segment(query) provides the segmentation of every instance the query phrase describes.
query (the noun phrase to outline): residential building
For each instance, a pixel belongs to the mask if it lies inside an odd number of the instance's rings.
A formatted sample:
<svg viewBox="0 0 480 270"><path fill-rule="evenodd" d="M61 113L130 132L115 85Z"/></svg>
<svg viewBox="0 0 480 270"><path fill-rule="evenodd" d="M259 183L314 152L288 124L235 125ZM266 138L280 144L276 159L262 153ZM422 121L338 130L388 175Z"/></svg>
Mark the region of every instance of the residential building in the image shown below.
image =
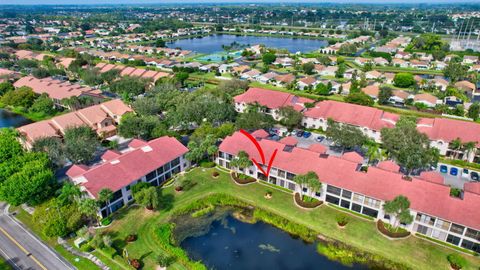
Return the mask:
<svg viewBox="0 0 480 270"><path fill-rule="evenodd" d="M129 144L129 149L122 153L109 150L102 156L102 162L89 167L84 165L74 165L68 170L66 174L74 184L79 185L81 190L86 192L90 198L98 199L99 193L102 189L109 189L113 192L113 196L108 202L101 205L99 215L105 217L131 202L133 198L131 191L131 187L140 182L147 182L154 186L158 186L166 182L176 174L182 172L191 165L184 156L189 150L177 140L174 138L165 136L147 142L136 139Z"/></svg>
<svg viewBox="0 0 480 270"><path fill-rule="evenodd" d="M271 115L274 119L279 120L278 110L282 107L289 106L293 107L296 111L301 111L305 110L305 103L313 103L314 101L310 99L296 96L288 93L271 90L264 89L260 88L250 88L244 93L234 97L235 106L235 110L240 113L243 113L250 106L256 104L262 106L261 110L266 114Z"/></svg>
<svg viewBox="0 0 480 270"><path fill-rule="evenodd" d="M73 84L67 81L56 80L50 77L39 79L32 76L27 76L20 79L14 83L14 87L17 88L24 87L22 86L30 87L35 93L40 95L45 93L53 100L56 106L71 109L70 106L65 104L62 100L72 98L72 97L79 98L84 97L93 99L94 104L98 104L106 98L102 95L102 91L100 90L82 86L78 84ZM73 106L76 108L80 106L79 104Z"/></svg>
<svg viewBox="0 0 480 270"><path fill-rule="evenodd" d="M255 165L244 169L231 168L230 163L240 151L244 151L252 158L258 161L261 159L255 146L241 132L237 132L223 140L219 147L219 152L215 162L223 167L238 171L252 177L297 192L301 191L309 196L333 205L387 222L395 222L394 218L383 211L384 202L392 200L399 195L407 197L410 202L410 211L414 218L412 224L399 224L405 229L413 233L417 233L480 253L480 215L478 215L478 206L480 202L480 183L467 183L462 199L450 196L450 187L443 184L443 177L435 172L425 172L419 175L407 179L399 171L399 166L391 161L384 161L375 166L371 166L366 170L361 170L362 166L357 154L346 154L340 157L322 154L314 150L314 145L307 149L265 139L256 139L266 156L271 156L274 151L278 151L271 165L271 169L267 178ZM313 192L307 188L303 189L293 181L294 176L314 171L322 183L321 191ZM260 164L265 170L267 164Z"/></svg>
<svg viewBox="0 0 480 270"><path fill-rule="evenodd" d="M61 138L65 133L65 130L71 127L83 126L87 126L91 128L102 138L107 138L116 134L116 127L120 122L123 115L129 112L133 112L134 111L119 99L115 99L96 105L92 106L76 111L57 116L47 120L36 122L17 128L20 134L20 141L27 149L31 149L36 140L47 137L57 137Z"/></svg>

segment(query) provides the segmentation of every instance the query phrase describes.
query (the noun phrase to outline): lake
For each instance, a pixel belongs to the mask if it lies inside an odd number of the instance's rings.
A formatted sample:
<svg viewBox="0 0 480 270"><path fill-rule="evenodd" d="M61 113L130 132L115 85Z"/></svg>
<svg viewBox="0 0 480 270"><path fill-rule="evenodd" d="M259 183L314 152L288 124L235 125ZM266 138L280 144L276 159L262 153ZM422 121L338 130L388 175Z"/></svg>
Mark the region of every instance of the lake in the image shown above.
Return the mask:
<svg viewBox="0 0 480 270"><path fill-rule="evenodd" d="M31 122L33 122L26 118L21 115L17 114L1 109L0 110L0 128L17 127L31 123Z"/></svg>
<svg viewBox="0 0 480 270"><path fill-rule="evenodd" d="M308 244L301 240L293 238L287 233L268 224L261 222L257 222L253 224L242 222L229 215L218 220L213 221L208 229L196 235L185 238L180 245L193 260L200 260L210 269L227 269L231 270L260 269L273 269L277 270L286 269L327 269L331 270L356 269L369 269L362 265L345 266L338 262L330 260L316 251L316 244Z"/></svg>
<svg viewBox="0 0 480 270"><path fill-rule="evenodd" d="M173 48L179 47L185 50L189 50L200 53L210 54L216 52L223 51L222 45L229 45L234 42L244 45L250 45L263 44L269 47L286 49L291 52L294 53L298 51L303 52L308 52L320 49L328 45L328 42L324 40L312 39L305 39L299 38L297 39L288 37L282 38L277 37L255 36L244 36L215 34L200 38L195 38L181 39L167 43L168 47Z"/></svg>

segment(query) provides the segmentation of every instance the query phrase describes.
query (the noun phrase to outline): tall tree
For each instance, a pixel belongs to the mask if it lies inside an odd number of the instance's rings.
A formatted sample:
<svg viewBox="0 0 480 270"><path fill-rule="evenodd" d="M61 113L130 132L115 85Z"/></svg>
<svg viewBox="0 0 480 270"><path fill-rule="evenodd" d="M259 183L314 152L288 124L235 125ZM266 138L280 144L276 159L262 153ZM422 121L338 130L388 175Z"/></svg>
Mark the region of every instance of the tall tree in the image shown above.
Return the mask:
<svg viewBox="0 0 480 270"><path fill-rule="evenodd" d="M292 129L298 126L303 118L303 114L300 112L296 110L291 106L284 106L279 109L278 113L281 118L280 123L287 127L288 129Z"/></svg>
<svg viewBox="0 0 480 270"><path fill-rule="evenodd" d="M400 223L409 224L413 222L413 217L410 213L409 206L410 208L410 202L407 197L400 195L390 201L386 201L383 206L385 212L390 215L390 224L397 228Z"/></svg>
<svg viewBox="0 0 480 270"><path fill-rule="evenodd" d="M80 126L76 127L71 127L66 129L64 137L65 153L66 157L74 163L85 163L89 162L93 159L94 155L100 144L98 140L95 132L90 128L86 126Z"/></svg>
<svg viewBox="0 0 480 270"><path fill-rule="evenodd" d="M310 190L310 192L318 192L321 188L321 184L319 180L318 176L315 172L311 171L310 171L305 174L301 174L297 175L293 178L293 181L297 183L300 186L301 190L300 192L303 198L304 190L305 188Z"/></svg>
<svg viewBox="0 0 480 270"><path fill-rule="evenodd" d="M150 209L159 209L160 205L160 198L159 191L156 187L152 186L151 187L145 188L134 194L134 198L136 202L144 206L145 208Z"/></svg>
<svg viewBox="0 0 480 270"><path fill-rule="evenodd" d="M232 167L240 169L243 171L247 168L251 166L252 166L252 162L249 157L248 153L247 153L244 151L240 151L239 153L238 151L237 157L232 160L231 159L230 166Z"/></svg>
<svg viewBox="0 0 480 270"><path fill-rule="evenodd" d="M385 128L381 130L381 137L384 147L393 159L406 170L406 174L410 175L414 170L428 168L438 162L439 154L438 149L434 148L430 146L430 141L426 134L419 132L416 127L416 119L414 118L402 116L396 124L395 128Z"/></svg>
<svg viewBox="0 0 480 270"><path fill-rule="evenodd" d="M332 140L336 145L341 147L343 151L347 149L351 149L356 146L362 146L367 140L367 138L359 128L354 126L343 124L336 122L331 119L328 119L328 127L326 132L326 136Z"/></svg>

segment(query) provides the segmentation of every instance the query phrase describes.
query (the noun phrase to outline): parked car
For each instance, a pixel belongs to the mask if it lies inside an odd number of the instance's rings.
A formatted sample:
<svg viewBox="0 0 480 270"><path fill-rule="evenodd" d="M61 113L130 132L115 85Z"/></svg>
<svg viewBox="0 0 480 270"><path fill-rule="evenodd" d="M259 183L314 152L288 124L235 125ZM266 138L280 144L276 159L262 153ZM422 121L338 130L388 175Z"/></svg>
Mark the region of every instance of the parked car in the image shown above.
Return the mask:
<svg viewBox="0 0 480 270"><path fill-rule="evenodd" d="M303 135L304 138L308 138L313 134L311 132L305 131Z"/></svg>
<svg viewBox="0 0 480 270"><path fill-rule="evenodd" d="M465 168L463 169L462 170L462 177L467 178L469 177L469 170Z"/></svg>
<svg viewBox="0 0 480 270"><path fill-rule="evenodd" d="M479 175L478 173L473 171L473 172L470 173L470 176L473 181L478 181L480 180Z"/></svg>
<svg viewBox="0 0 480 270"><path fill-rule="evenodd" d="M317 136L315 140L318 142L322 142L325 138L324 136L318 136L318 138Z"/></svg>
<svg viewBox="0 0 480 270"><path fill-rule="evenodd" d="M458 169L454 167L451 167L450 170L450 175L455 176L459 175L458 174Z"/></svg>
<svg viewBox="0 0 480 270"><path fill-rule="evenodd" d="M304 133L304 131L303 130L299 130L299 132L298 130L296 134L297 136L298 137L302 137Z"/></svg>
<svg viewBox="0 0 480 270"><path fill-rule="evenodd" d="M443 173L447 173L448 171L448 167L445 165L441 165L440 168L440 172Z"/></svg>

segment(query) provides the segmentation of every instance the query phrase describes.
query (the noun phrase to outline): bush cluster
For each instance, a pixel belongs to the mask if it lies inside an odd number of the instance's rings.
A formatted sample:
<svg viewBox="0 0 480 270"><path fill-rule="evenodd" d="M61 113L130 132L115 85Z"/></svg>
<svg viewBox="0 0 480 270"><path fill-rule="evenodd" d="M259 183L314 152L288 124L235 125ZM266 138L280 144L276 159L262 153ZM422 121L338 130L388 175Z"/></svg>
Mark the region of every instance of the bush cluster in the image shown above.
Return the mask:
<svg viewBox="0 0 480 270"><path fill-rule="evenodd" d="M306 201L304 201L299 193L295 193L294 198L295 198L295 202L300 206L304 208L315 208L321 205L322 205L323 202L318 200Z"/></svg>
<svg viewBox="0 0 480 270"><path fill-rule="evenodd" d="M378 220L377 225L378 230L385 235L392 238L402 238L406 237L410 235L410 232L402 229L396 232L394 232L388 229L383 222L384 221Z"/></svg>
<svg viewBox="0 0 480 270"><path fill-rule="evenodd" d="M256 179L245 175L241 175L237 176L236 174L232 172L232 177L236 183L241 184L247 184L251 183L256 182Z"/></svg>

